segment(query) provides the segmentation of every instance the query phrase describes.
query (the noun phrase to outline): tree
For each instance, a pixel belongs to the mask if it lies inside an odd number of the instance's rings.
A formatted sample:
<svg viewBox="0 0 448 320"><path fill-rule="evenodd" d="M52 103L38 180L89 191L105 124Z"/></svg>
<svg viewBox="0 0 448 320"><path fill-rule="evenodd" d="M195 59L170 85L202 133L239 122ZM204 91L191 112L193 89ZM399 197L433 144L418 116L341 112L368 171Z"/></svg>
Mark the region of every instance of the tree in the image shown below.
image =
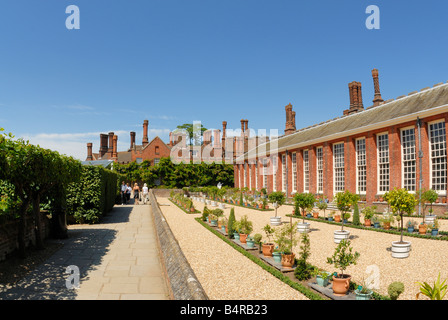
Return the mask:
<svg viewBox="0 0 448 320"><path fill-rule="evenodd" d="M284 193L280 191L276 191L269 194L268 198L270 202L274 204L275 212L275 217L277 217L277 208L284 204L285 200L286 200L285 195Z"/></svg>
<svg viewBox="0 0 448 320"><path fill-rule="evenodd" d="M201 123L192 123L194 124L184 123L186 124L178 125L176 131L175 129L173 133L180 132L183 130L188 134L189 139L189 143L190 145L199 146L203 143L202 142L201 140L203 132L207 130Z"/></svg>
<svg viewBox="0 0 448 320"><path fill-rule="evenodd" d="M312 209L316 200L314 194L308 193L298 193L294 195L294 199L295 205L301 209L302 213L303 223L305 223L305 219L304 218L307 211Z"/></svg>
<svg viewBox="0 0 448 320"><path fill-rule="evenodd" d="M398 189L400 188L395 188L391 191L389 191L388 202L394 214L399 214L401 222L401 235L400 242L403 242L403 214L406 213L411 214L414 210L417 203L417 199L404 188Z"/></svg>
<svg viewBox="0 0 448 320"><path fill-rule="evenodd" d="M343 230L344 224L344 217L345 213L349 211L352 206L359 201L359 196L350 192L347 190L344 192L340 192L336 194L335 198L338 210L340 210L342 214L342 225L341 230Z"/></svg>

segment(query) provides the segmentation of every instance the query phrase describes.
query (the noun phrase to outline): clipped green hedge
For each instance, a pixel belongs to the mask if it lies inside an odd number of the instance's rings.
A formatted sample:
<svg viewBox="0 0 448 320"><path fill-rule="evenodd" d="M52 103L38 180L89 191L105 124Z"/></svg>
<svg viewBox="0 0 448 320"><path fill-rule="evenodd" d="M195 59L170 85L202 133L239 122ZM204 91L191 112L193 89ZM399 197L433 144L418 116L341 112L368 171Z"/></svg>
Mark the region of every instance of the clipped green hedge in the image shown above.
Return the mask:
<svg viewBox="0 0 448 320"><path fill-rule="evenodd" d="M83 166L81 178L79 183L73 183L68 186L67 191L67 215L72 216L77 223L94 223L98 222L100 217L110 211L113 207L116 201L117 193L119 193L118 185L118 174L100 166Z"/></svg>

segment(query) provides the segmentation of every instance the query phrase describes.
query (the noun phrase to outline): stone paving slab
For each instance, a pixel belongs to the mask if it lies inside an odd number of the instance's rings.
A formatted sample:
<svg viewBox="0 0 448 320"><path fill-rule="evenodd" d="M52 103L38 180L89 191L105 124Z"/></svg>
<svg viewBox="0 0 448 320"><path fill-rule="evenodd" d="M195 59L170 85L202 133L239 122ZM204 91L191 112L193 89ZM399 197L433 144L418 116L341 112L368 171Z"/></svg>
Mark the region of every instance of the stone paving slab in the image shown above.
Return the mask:
<svg viewBox="0 0 448 320"><path fill-rule="evenodd" d="M170 300L170 293L165 274L162 267L152 215L151 206L147 205L125 205L114 207L110 213L102 219L100 224L90 225L75 225L69 227L69 238L61 241L64 245L44 263L40 265L27 276L12 287L0 287L0 300L141 300ZM67 289L66 282L70 274L66 273L66 267L73 265L79 268L79 289Z"/></svg>

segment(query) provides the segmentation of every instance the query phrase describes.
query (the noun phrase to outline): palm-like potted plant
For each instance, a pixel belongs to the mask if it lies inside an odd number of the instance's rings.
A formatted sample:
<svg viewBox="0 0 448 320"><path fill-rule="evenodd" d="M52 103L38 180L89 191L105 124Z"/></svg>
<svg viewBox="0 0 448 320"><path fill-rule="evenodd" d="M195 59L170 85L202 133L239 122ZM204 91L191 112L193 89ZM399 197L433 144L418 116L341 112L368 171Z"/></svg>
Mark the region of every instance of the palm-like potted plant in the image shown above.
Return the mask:
<svg viewBox="0 0 448 320"><path fill-rule="evenodd" d="M341 192L336 194L335 198L337 206L343 217L348 212L355 202L358 202L359 198L359 195L349 192L347 189L345 192ZM348 239L350 232L344 229L344 219L341 225L341 230L334 231L334 242L339 243L343 239Z"/></svg>
<svg viewBox="0 0 448 320"><path fill-rule="evenodd" d="M268 198L271 203L272 203L274 208L275 208L275 217L271 217L270 219L271 225L276 226L280 225L281 223L281 217L277 216L277 208L284 204L285 200L285 194L280 191L276 191L278 192L273 192L269 194Z"/></svg>
<svg viewBox="0 0 448 320"><path fill-rule="evenodd" d="M323 209L324 213L324 218L325 220L326 216L325 212L328 206L327 201L326 203L325 198L323 195L322 197L319 201L316 206L317 206L318 209L322 211Z"/></svg>
<svg viewBox="0 0 448 320"><path fill-rule="evenodd" d="M414 195L409 193L405 188L394 188L394 190L390 191L387 199L392 211L400 216L401 228L400 226L401 232L400 241L392 241L392 257L397 258L407 258L409 255L411 243L410 241L403 241L403 214L406 213L410 214L414 211L417 201Z"/></svg>
<svg viewBox="0 0 448 320"><path fill-rule="evenodd" d="M340 270L340 273L333 277L333 291L334 295L339 296L344 296L348 292L351 276L343 272L351 265L356 265L358 259L360 255L358 252L352 253L353 249L350 245L350 240L342 239L339 243L334 252L333 256L327 258L327 264L333 264L335 268Z"/></svg>
<svg viewBox="0 0 448 320"><path fill-rule="evenodd" d="M311 193L298 193L294 195L294 202L295 206L299 208L302 212L302 223L297 223L298 232L303 233L308 233L310 229L309 225L310 224L305 222L305 218L306 212L310 211L313 209L315 201L316 201L315 195Z"/></svg>
<svg viewBox="0 0 448 320"><path fill-rule="evenodd" d="M263 230L268 240L264 243L262 245L262 252L264 256L272 256L274 248L274 244L275 243L271 242L271 237L273 237L275 230L268 224L264 226Z"/></svg>

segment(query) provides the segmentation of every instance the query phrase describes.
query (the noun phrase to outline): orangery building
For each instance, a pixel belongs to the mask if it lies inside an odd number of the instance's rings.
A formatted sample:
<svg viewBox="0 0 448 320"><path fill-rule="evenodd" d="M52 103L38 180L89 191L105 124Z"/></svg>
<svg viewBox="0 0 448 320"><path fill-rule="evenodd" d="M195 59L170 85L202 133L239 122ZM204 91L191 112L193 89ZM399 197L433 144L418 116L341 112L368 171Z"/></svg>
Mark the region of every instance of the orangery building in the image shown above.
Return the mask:
<svg viewBox="0 0 448 320"><path fill-rule="evenodd" d="M440 196L434 207L435 214L446 212L447 180L446 124L448 119L448 83L442 83L392 99L384 101L381 96L379 83L378 70L374 69L372 73L375 93L372 105L364 109L362 98L361 83L353 82L349 84L350 107L342 112L340 117L302 129L295 130L295 114L290 103L286 108L286 122L284 135L249 149L238 158L234 168L235 187L260 190L264 187L268 193L275 191L284 191L289 198L295 193L309 192L327 197L331 201L336 193L347 190L360 195L362 201L369 205L374 204L381 208L386 205L382 198L384 193L396 187L405 188L411 192L415 192L420 189L434 189Z"/></svg>

